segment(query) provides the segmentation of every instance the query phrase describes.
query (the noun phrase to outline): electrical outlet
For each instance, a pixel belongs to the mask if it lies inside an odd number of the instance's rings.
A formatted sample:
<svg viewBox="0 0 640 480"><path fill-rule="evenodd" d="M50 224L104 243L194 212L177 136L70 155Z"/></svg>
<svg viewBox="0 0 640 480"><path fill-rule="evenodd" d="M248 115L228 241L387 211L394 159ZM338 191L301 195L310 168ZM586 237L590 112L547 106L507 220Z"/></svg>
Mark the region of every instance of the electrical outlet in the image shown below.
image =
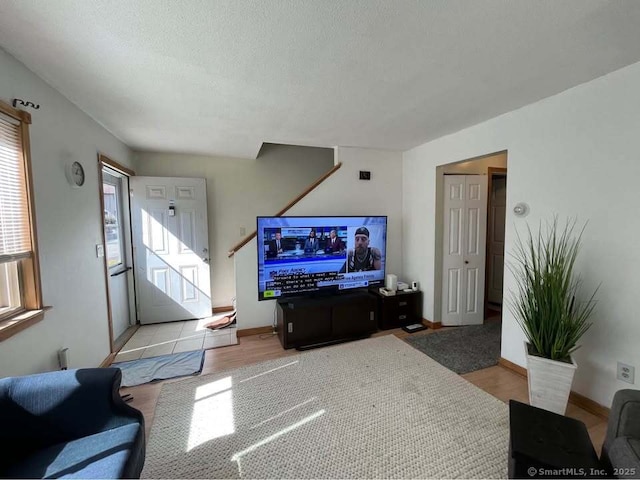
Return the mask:
<svg viewBox="0 0 640 480"><path fill-rule="evenodd" d="M240 236L244 236L246 235L246 231L245 227L240 227Z"/></svg>
<svg viewBox="0 0 640 480"><path fill-rule="evenodd" d="M96 257L100 258L104 257L104 245L100 244L96 244Z"/></svg>
<svg viewBox="0 0 640 480"><path fill-rule="evenodd" d="M635 367L619 362L617 364L617 379L631 384L635 384Z"/></svg>

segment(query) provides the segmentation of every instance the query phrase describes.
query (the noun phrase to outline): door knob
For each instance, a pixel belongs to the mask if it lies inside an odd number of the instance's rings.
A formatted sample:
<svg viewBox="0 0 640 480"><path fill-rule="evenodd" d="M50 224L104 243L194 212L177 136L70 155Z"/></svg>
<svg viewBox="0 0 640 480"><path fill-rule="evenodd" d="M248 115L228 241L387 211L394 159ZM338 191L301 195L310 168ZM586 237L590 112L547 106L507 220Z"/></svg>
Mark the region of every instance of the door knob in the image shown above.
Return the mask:
<svg viewBox="0 0 640 480"><path fill-rule="evenodd" d="M469 261L465 260L464 262L465 264L469 264Z"/></svg>
<svg viewBox="0 0 640 480"><path fill-rule="evenodd" d="M208 264L209 262L209 258L205 258L204 257L203 262Z"/></svg>

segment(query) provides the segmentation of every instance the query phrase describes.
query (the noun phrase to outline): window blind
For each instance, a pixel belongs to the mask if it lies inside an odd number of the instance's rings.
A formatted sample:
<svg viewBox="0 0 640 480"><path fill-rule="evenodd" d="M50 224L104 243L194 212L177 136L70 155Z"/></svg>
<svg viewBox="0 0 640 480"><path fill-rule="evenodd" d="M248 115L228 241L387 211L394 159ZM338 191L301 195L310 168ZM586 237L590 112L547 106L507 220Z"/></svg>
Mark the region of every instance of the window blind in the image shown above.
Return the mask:
<svg viewBox="0 0 640 480"><path fill-rule="evenodd" d="M29 257L31 253L31 240L29 212L27 200L25 169L22 147L22 138L20 122L0 113L0 263Z"/></svg>

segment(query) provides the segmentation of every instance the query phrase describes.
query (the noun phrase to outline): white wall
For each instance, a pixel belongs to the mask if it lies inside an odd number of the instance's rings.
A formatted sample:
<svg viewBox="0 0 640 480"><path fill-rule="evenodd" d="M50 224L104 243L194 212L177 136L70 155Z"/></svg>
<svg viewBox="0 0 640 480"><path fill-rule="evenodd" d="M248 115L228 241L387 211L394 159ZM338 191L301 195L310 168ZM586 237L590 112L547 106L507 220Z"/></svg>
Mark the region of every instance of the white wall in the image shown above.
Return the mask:
<svg viewBox="0 0 640 480"><path fill-rule="evenodd" d="M211 254L211 278L212 302L214 307L232 305L232 299L235 295L234 260L228 257L228 252L234 245L256 229L256 215L272 215L283 208L312 183L334 166L333 149L282 145L265 144L256 160L174 154L134 153L136 174L150 176L200 177L206 179L209 226L209 247ZM240 229L245 228L246 233L241 236Z"/></svg>
<svg viewBox="0 0 640 480"><path fill-rule="evenodd" d="M336 149L336 162L342 163L342 167L291 209L287 215L316 215L321 216L344 215L364 216L388 215L387 248L387 272L397 273L402 278L402 158L401 154L397 152L341 147ZM238 319L238 328L243 329L271 325L274 317L275 301L258 301L257 280L257 248L255 239L246 245L234 256L235 260ZM359 170L371 170L371 181L359 180Z"/></svg>
<svg viewBox="0 0 640 480"><path fill-rule="evenodd" d="M426 316L433 315L435 223L435 196L436 166L502 150L508 150L508 168L506 254L513 250L515 229L524 230L526 221L534 227L558 214L561 218L577 216L580 221L589 221L577 269L584 277L586 291L602 282L592 328L582 339L582 348L575 354L579 366L573 388L578 392L608 407L615 390L630 386L616 380L616 360L640 367L640 325L636 298L640 289L640 251L636 246L640 228L640 218L637 214L640 140L640 62L608 75L531 105L462 131L419 146L403 155L404 267L406 277L419 279L425 291ZM523 336L511 313L504 309L501 356L524 367ZM514 205L521 201L529 203L532 213L525 219L516 218L511 212ZM505 273L505 293L515 289L514 280L508 269Z"/></svg>
<svg viewBox="0 0 640 480"><path fill-rule="evenodd" d="M437 167L437 173L444 175L445 174L473 174L480 175L487 174L488 168L492 167L497 168L507 168L507 152L499 152L494 154L483 156L479 158L443 165Z"/></svg>
<svg viewBox="0 0 640 480"><path fill-rule="evenodd" d="M129 166L130 150L69 101L12 57L0 49L0 99L8 104L16 97L42 105L39 110L28 110L33 117L30 132L34 189L43 295L44 303L53 307L39 323L0 343L0 376L19 375L57 369L57 349L69 346L70 367L89 367L98 365L110 354L103 259L95 256L95 245L102 242L102 215L99 203L97 153L101 152L119 162ZM67 182L63 166L69 160L82 162L85 170L86 182L83 188L73 189Z"/></svg>

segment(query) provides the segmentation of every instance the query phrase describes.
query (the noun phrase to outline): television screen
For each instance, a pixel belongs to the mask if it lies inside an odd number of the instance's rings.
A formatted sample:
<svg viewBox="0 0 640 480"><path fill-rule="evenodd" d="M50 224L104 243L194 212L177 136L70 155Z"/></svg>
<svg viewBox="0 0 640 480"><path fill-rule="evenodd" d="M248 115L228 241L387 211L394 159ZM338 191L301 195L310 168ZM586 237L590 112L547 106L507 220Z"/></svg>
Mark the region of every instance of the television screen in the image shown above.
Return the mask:
<svg viewBox="0 0 640 480"><path fill-rule="evenodd" d="M385 273L387 216L368 217L257 217L258 270L258 286L259 300L272 299L303 295L322 291L335 292L384 284Z"/></svg>

